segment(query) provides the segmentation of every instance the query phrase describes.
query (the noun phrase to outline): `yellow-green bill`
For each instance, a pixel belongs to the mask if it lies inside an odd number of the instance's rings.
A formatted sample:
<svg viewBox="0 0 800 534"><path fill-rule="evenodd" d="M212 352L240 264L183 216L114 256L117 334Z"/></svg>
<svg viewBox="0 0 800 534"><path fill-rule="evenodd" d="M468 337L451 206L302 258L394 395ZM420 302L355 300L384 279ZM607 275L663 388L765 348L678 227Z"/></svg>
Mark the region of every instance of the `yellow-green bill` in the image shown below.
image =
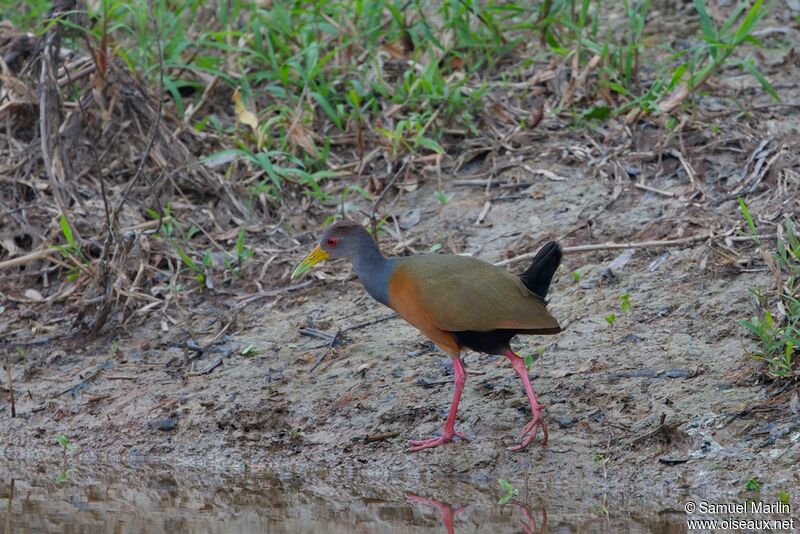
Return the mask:
<svg viewBox="0 0 800 534"><path fill-rule="evenodd" d="M329 254L318 246L316 246L302 261L291 274L291 280L299 277L315 265L329 258Z"/></svg>

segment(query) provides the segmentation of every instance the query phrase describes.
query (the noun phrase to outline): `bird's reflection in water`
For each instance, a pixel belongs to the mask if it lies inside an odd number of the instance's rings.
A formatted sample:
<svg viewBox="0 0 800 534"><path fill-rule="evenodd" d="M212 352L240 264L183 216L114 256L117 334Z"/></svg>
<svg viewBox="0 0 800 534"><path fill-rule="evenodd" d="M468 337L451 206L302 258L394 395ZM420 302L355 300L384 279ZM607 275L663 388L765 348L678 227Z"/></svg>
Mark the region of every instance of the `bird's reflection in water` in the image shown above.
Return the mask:
<svg viewBox="0 0 800 534"><path fill-rule="evenodd" d="M541 516L541 530L538 529L536 519L532 515L528 508L513 500L510 504L515 508L524 514L526 521L521 521L521 525L525 534L545 534L547 531L547 514L543 504L540 508Z"/></svg>
<svg viewBox="0 0 800 534"><path fill-rule="evenodd" d="M455 534L455 526L454 521L457 515L467 509L470 505L467 505L456 508L445 502L432 498L428 498L409 493L407 496L408 501L414 504L419 504L428 506L438 510L442 521L448 534ZM520 526L525 534L545 534L547 531L547 515L543 504L540 508L541 522L540 528L538 522L527 507L516 501L512 501L508 504L520 512L523 517L520 520Z"/></svg>

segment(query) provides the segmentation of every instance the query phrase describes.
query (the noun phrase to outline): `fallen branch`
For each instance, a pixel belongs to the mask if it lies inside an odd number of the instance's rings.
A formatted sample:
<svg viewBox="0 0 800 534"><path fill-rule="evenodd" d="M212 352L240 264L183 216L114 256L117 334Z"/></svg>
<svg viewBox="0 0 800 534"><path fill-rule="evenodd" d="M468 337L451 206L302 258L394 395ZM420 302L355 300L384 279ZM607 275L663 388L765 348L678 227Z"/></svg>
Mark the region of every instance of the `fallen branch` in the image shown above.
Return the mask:
<svg viewBox="0 0 800 534"><path fill-rule="evenodd" d="M39 260L48 258L52 255L61 253L56 248L50 248L37 251L21 256L0 262L0 271L24 265ZM157 227L160 222L156 220L151 220L121 229L125 233L148 230ZM170 221L171 217L164 217L163 221Z"/></svg>
<svg viewBox="0 0 800 534"><path fill-rule="evenodd" d="M697 235L678 239L620 243L608 243L581 245L569 247L562 247L564 254L608 250L614 250L659 247L670 247L686 245L702 241L708 241L723 237L732 241L748 241L755 238L752 236L722 236L711 233L706 235ZM525 253L505 260L494 263L495 266L502 266L535 257L538 251ZM764 235L756 236L760 239L774 239L777 235Z"/></svg>
<svg viewBox="0 0 800 534"><path fill-rule="evenodd" d="M242 299L236 306L237 311L250 303L263 298L278 296L284 293L297 291L305 288L309 286L313 283L313 279L299 284L276 289L272 290L264 291L244 297L236 297L236 299Z"/></svg>

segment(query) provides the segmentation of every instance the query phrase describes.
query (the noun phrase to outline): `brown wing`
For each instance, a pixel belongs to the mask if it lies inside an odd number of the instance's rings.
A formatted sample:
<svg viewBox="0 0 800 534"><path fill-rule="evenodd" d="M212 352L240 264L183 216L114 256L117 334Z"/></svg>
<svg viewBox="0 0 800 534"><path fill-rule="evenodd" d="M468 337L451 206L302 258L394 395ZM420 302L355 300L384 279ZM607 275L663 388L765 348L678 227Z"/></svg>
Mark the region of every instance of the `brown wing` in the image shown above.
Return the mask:
<svg viewBox="0 0 800 534"><path fill-rule="evenodd" d="M548 311L543 301L527 289L519 278L506 271L474 258L442 255L428 255L405 259L397 265L396 272L416 281L423 306L429 310L437 328L447 331L487 331L499 329L512 329L535 333L557 333L561 331L557 321Z"/></svg>

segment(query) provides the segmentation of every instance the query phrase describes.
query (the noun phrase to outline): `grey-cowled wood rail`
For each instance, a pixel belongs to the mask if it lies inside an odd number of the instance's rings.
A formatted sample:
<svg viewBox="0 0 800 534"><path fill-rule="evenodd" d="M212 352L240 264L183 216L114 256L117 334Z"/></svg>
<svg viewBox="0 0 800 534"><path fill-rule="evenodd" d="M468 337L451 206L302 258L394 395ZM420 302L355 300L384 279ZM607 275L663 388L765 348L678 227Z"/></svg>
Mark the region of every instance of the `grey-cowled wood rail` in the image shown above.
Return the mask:
<svg viewBox="0 0 800 534"><path fill-rule="evenodd" d="M294 279L327 258L348 258L368 293L381 303L395 310L402 318L415 327L452 358L455 377L455 392L442 435L432 439L409 442L411 453L452 441L454 436L465 437L454 429L455 419L466 376L460 357L462 350L469 349L489 354L506 356L523 383L532 411L532 420L524 427L522 442L509 450L524 450L537 435L540 427L543 433L542 445L546 443L548 434L540 405L532 388L524 361L510 348L510 339L519 334L555 334L561 331L559 324L547 309L545 299L551 280L561 261L562 253L557 242L549 242L540 250L527 270L518 276L476 258L438 254L390 258L384 257L368 232L360 224L342 220L329 226L318 245L291 274Z"/></svg>

